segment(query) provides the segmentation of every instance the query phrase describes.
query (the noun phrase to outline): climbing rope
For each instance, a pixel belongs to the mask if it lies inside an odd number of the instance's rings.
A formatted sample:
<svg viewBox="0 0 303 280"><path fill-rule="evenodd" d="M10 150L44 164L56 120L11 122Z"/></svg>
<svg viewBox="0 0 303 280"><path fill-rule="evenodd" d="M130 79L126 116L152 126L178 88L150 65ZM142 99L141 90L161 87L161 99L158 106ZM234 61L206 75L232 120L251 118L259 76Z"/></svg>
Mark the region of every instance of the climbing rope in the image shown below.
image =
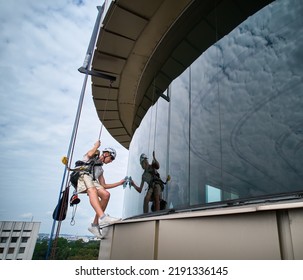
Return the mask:
<svg viewBox="0 0 303 280"><path fill-rule="evenodd" d="M100 141L102 132L103 126L103 121L105 120L105 116L107 108L108 101L109 99L112 86L113 81L112 80L108 81L110 82L108 89L109 89L108 92L105 104L105 106L102 118L101 125L98 138Z"/></svg>
<svg viewBox="0 0 303 280"><path fill-rule="evenodd" d="M153 116L154 106L156 106L156 113L154 122L153 141L152 145L153 149L154 152L155 150L155 143L156 133L157 115L157 104L154 104L155 98L155 78L153 81L152 102L152 106L150 108L151 112L150 113L150 124L149 135L148 140L149 138L148 145L148 155L150 154L150 150L152 134L152 126Z"/></svg>
<svg viewBox="0 0 303 280"><path fill-rule="evenodd" d="M158 102L154 105L156 106L155 111L156 109L155 115L154 128L154 132L153 147L153 151L155 151L156 136L157 130L157 120L158 106Z"/></svg>
<svg viewBox="0 0 303 280"><path fill-rule="evenodd" d="M73 157L74 150L79 124L86 88L88 77L92 60L92 54L95 47L96 42L97 32L100 28L101 20L105 5L103 4L102 8L99 10L90 42L85 59L85 66L84 71L85 75L81 92L79 99L78 104L76 115L71 136L67 154L65 161L66 161L61 183L58 200L58 205L59 205L61 197L63 190L68 190L69 186L69 175L70 167ZM56 224L57 220L53 218L53 223L52 227L46 255L46 259L54 259L56 251L57 243L58 238L61 226L63 215L64 214L62 210L67 205L63 205L56 210L55 217L59 214L56 212L60 211L59 216L55 237L53 243L53 238ZM63 202L66 203L66 201Z"/></svg>

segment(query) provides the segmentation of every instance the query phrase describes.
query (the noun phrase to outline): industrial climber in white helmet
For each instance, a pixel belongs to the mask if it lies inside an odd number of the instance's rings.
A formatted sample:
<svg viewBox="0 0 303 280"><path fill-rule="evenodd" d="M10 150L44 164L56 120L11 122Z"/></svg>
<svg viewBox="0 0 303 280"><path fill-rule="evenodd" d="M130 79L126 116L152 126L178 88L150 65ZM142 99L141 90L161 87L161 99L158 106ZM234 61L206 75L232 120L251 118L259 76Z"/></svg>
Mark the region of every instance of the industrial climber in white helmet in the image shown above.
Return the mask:
<svg viewBox="0 0 303 280"><path fill-rule="evenodd" d="M108 226L118 220L120 220L109 216L105 214L105 210L108 204L110 198L110 194L106 189L114 188L123 184L125 181L124 179L118 182L110 184L106 183L103 174L103 169L101 165L111 163L116 157L116 151L112 148L106 148L102 150L102 153L98 150L101 144L99 139L90 150L84 155L83 162L87 165L93 166L86 170L80 172L80 176L78 180L77 189L77 193L88 193L90 203L93 208L95 212L95 217L93 222L88 229L89 231L99 238L104 238L104 233L102 236L102 228Z"/></svg>
<svg viewBox="0 0 303 280"><path fill-rule="evenodd" d="M162 198L162 193L164 186L167 182L164 182L161 180L159 172L157 171L160 167L159 163L155 157L155 152L153 152L153 159L151 164L149 164L147 156L144 154L140 154L140 164L144 172L143 171L140 187L132 180L130 182L131 186L132 186L140 193L141 193L145 182L148 184L148 189L146 194L144 198L143 211L144 213L148 213L149 207L149 202L151 201L153 202L152 211L157 211L165 209L166 203Z"/></svg>

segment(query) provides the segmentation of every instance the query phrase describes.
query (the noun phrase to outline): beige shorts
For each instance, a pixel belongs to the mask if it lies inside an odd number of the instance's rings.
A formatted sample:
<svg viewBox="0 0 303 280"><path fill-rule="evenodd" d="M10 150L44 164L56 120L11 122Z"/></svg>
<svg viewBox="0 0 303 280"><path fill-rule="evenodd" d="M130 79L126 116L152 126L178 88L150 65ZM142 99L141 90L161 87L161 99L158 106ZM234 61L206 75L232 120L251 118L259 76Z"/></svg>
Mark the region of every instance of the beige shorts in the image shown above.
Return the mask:
<svg viewBox="0 0 303 280"><path fill-rule="evenodd" d="M93 178L91 175L87 174L84 174L79 177L77 187L77 193L84 193L88 190L87 189L95 187L95 188L100 189L104 189L104 187L100 185L100 184L97 180L93 180Z"/></svg>

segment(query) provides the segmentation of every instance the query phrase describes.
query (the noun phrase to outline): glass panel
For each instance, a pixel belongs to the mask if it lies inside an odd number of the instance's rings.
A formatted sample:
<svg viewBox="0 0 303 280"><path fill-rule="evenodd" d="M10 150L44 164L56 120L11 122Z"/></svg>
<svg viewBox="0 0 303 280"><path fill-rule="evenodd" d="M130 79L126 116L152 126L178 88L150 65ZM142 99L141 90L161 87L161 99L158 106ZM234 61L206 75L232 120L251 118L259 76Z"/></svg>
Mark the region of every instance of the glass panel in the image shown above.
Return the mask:
<svg viewBox="0 0 303 280"><path fill-rule="evenodd" d="M140 153L146 153L150 159L154 148L161 165L160 172L162 179L166 177L167 173L171 174L171 179L163 194L168 203L169 208L181 209L206 205L212 203L237 199L246 200L284 194L285 195L303 191L303 110L303 66L303 2L294 0L290 1L281 0L274 2L252 16L206 51L185 71L171 85L170 104L160 98L157 105L150 108L133 138L130 148L128 173L139 186L143 170L139 162ZM133 188L126 187L124 209L125 217L143 214L143 199L147 189L147 185L139 195Z"/></svg>
<svg viewBox="0 0 303 280"><path fill-rule="evenodd" d="M169 173L171 177L171 180L168 185L168 196L167 196L169 208L183 208L189 205L189 150L189 70L187 70L172 84L171 89L170 129L169 144Z"/></svg>
<svg viewBox="0 0 303 280"><path fill-rule="evenodd" d="M162 180L165 181L168 172L167 161L167 148L168 118L169 108L168 110L169 103L162 98L159 98L158 102L150 108L141 123L139 128L136 131L131 143L129 156L130 160L128 166L128 176L131 176L136 185L140 186L143 170L140 164L140 155L143 153L147 155L149 163L151 163L153 150L155 152L156 158L159 162L160 166L159 172ZM123 213L124 217L139 215L143 213L143 200L148 188L147 184L145 183L141 193L139 193L132 187L127 186L125 189L124 202L124 209Z"/></svg>
<svg viewBox="0 0 303 280"><path fill-rule="evenodd" d="M8 237L0 237L0 243L6 243L8 239Z"/></svg>
<svg viewBox="0 0 303 280"><path fill-rule="evenodd" d="M21 242L23 243L27 243L27 242L29 239L29 237L22 237Z"/></svg>
<svg viewBox="0 0 303 280"><path fill-rule="evenodd" d="M244 199L277 194L290 193L303 190L303 172L302 168L303 144L302 108L303 76L303 37L302 4L297 1L277 1L249 19L207 51L191 66L192 76L192 93L191 174L191 195L197 199L192 204L203 204L203 188L207 185L215 186L223 191L222 200L240 198Z"/></svg>
<svg viewBox="0 0 303 280"><path fill-rule="evenodd" d="M8 250L8 254L13 254L15 249L16 248L10 247Z"/></svg>
<svg viewBox="0 0 303 280"><path fill-rule="evenodd" d="M12 237L11 239L11 243L16 243L18 241L18 237Z"/></svg>
<svg viewBox="0 0 303 280"><path fill-rule="evenodd" d="M204 186L206 187L206 202L209 203L214 202L221 201L221 197L222 191L218 188L208 185Z"/></svg>
<svg viewBox="0 0 303 280"><path fill-rule="evenodd" d="M25 252L25 247L20 247L19 250L18 254L19 253L20 254Z"/></svg>

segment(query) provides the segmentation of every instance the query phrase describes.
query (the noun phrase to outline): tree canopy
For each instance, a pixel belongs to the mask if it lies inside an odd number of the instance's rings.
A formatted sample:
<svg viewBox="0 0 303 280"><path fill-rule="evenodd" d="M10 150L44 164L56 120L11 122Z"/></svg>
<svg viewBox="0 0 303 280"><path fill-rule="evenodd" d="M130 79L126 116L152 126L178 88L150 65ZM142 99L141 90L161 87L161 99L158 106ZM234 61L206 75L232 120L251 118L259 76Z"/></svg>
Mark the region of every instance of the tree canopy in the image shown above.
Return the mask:
<svg viewBox="0 0 303 280"><path fill-rule="evenodd" d="M57 241L55 255L54 260L98 260L100 241L93 241L85 242L81 239L74 241L69 241L65 238L59 237ZM35 260L45 260L48 247L48 241L45 240L41 242L37 242L32 259Z"/></svg>

